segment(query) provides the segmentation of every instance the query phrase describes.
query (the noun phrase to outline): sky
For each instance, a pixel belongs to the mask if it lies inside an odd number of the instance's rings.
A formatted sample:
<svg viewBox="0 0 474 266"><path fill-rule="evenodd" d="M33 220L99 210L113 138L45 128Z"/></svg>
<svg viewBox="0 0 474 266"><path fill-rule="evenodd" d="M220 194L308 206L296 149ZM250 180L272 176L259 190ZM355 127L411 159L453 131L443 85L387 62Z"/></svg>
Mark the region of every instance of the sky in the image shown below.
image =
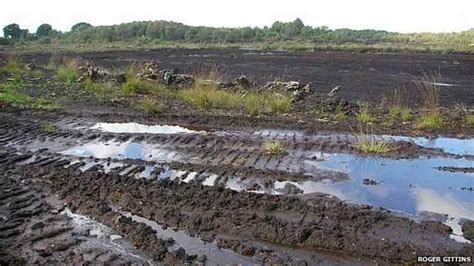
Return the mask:
<svg viewBox="0 0 474 266"><path fill-rule="evenodd" d="M402 32L447 32L467 30L474 27L474 0L337 0L200 0L84 0L6 0L1 2L0 19L0 28L14 22L34 33L40 24L49 23L56 29L67 32L75 23L84 21L96 25L109 25L135 21L154 20L169 20L195 26L214 26L218 27L269 26L275 21L291 21L298 17L307 25L316 26L328 26L329 28L374 29Z"/></svg>

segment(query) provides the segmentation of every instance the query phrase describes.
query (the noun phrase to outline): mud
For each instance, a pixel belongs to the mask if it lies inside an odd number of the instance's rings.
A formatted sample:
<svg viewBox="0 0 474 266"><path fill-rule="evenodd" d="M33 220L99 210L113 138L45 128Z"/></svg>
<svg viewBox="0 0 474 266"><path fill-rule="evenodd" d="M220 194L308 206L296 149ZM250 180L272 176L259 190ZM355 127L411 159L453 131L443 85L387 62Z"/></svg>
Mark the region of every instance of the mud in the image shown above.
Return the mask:
<svg viewBox="0 0 474 266"><path fill-rule="evenodd" d="M329 52L276 52L254 51L231 49L220 50L204 49L159 49L142 51L122 51L79 53L68 53L64 56L75 57L80 57L86 60L92 60L97 64L115 68L124 66L135 61L143 61L158 60L162 68L171 69L177 68L181 73L194 74L213 69L218 69L232 80L243 75L262 84L280 77L313 84L317 92L326 94L338 85L343 86L339 93L342 98L353 101L360 100L378 102L385 96L393 95L393 88L404 89L406 94L405 100L412 104L419 102L419 94L413 80L425 73L432 74L440 74L441 78L438 82L450 86L441 86L441 103L446 106L463 102L468 105L474 105L473 81L469 77L474 74L474 55L395 54L368 54ZM47 65L51 56L50 54L25 54L24 59L29 62Z"/></svg>
<svg viewBox="0 0 474 266"><path fill-rule="evenodd" d="M474 203L472 193L474 160L473 129L453 126L429 132L416 132L401 125L377 129L373 136L392 141L395 149L383 154L361 154L355 147L357 139L349 122L322 121L307 113L316 99L310 97L284 115L262 115L252 117L236 112L228 114L213 110L207 113L169 100L165 100L163 113L154 117L132 109L128 102L120 100L105 104L90 99L73 85L66 89L47 79L47 86L30 89L35 95L45 90L48 94L65 95L66 108L56 111L27 110L8 105L0 105L0 264L55 264L219 264L366 265L413 264L418 256L473 256L473 237ZM259 83L274 79L277 75L312 83L321 96L340 84L342 96L351 101L361 100L379 101L383 95L392 92L395 85L407 87L410 100L416 99L412 79L423 71L441 70L441 103L448 106L471 98L473 62L471 56L451 55L381 55L376 54L259 52L235 50L159 50L138 52L108 52L66 55L91 59L100 65L122 67L135 60L146 61L158 56L164 68L178 67L185 73L196 73L216 65L229 72L229 79L245 74ZM280 155L268 155L262 149L262 142L278 139L285 148ZM50 54L22 55L24 59L47 64ZM44 124L53 125L45 131Z"/></svg>
<svg viewBox="0 0 474 266"><path fill-rule="evenodd" d="M472 164L469 155L452 154L436 148L426 148L412 144L411 160L399 160L406 150L402 150L385 158L361 157L349 147L351 137L307 134L295 131L253 130L242 128L238 130L183 132L133 132L122 133L102 132L94 127L94 120L66 115L53 118L46 114L13 115L3 111L0 126L0 144L4 148L0 160L3 171L17 173L24 181L35 187L42 183L47 197L54 195L73 212L89 217L115 231L148 261L190 262L233 260L275 263L312 263L369 264L373 260L383 263L412 263L418 254L473 255L471 227L468 221L474 217L468 208L473 194L460 188L473 181L468 173L458 173L459 191L445 199L440 199L437 193L446 190L445 184L431 181L412 185L419 188L405 191L403 178L398 186L390 181L389 168L378 178L368 178L360 165L362 161L380 160L381 170L388 166L401 168L421 160L420 177L429 169L440 174L446 173L429 166L448 162L455 165ZM227 256L219 257L221 250L205 254L183 244L179 245L155 229L157 224L178 230L185 234L218 247L229 249ZM365 191L373 193L373 188L397 189L404 201L390 199L397 194L387 194L377 200L360 201L356 198L346 198L344 193L332 194L331 187ZM266 159L264 164L259 164L261 140L277 138L290 144L288 154ZM41 256L8 250L8 259L21 258L30 262ZM55 132L42 132L38 121L50 121L59 127ZM422 212L446 214L442 219L420 219L417 214ZM47 253L58 261L69 261L70 257L63 257L54 250ZM418 204L414 212L409 192L414 191ZM365 178L379 184L372 186L364 186ZM54 225L53 235L65 228ZM95 151L87 145L102 145ZM351 171L345 171L341 163L348 165ZM433 204L439 199L446 205ZM408 166L407 171L413 172L414 167ZM295 168L303 160L309 161ZM430 189L425 189L427 184L433 184ZM121 150L122 145L132 145Z"/></svg>

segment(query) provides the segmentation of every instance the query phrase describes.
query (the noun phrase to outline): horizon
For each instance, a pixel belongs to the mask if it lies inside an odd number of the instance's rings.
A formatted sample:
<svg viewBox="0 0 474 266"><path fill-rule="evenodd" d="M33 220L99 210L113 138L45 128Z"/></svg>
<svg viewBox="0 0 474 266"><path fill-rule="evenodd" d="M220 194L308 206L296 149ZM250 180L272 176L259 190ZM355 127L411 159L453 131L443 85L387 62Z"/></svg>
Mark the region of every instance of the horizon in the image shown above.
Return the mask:
<svg viewBox="0 0 474 266"><path fill-rule="evenodd" d="M330 3L299 0L294 0L290 6L284 1L272 1L271 6L267 6L268 1L254 3L249 0L240 1L237 5L233 3L213 3L209 0L205 0L198 3L187 0L177 0L173 5L159 1L135 0L133 6L122 5L127 1L116 1L112 7L107 3L88 0L81 1L79 5L72 8L70 4L51 0L39 2L33 2L26 0L4 3L4 10L9 10L8 14L3 14L0 20L1 28L12 23L16 23L34 33L38 26L44 23L50 24L53 28L66 33L75 23L86 22L96 26L107 26L138 21L156 21L161 20L177 22L192 26L223 27L227 28L258 27L271 26L273 22L278 21L287 22L299 18L308 26L317 27L325 26L331 29L347 28L357 30L369 29L403 33L412 33L429 32L433 33L448 32L460 32L474 28L474 13L469 11L474 9L474 2L463 0L457 2L455 6L444 6L442 0L430 1L427 6L420 1L413 3L407 0L397 1L397 5L389 8L371 0L363 0L356 3L343 0L334 1ZM174 10L175 6L181 7Z"/></svg>

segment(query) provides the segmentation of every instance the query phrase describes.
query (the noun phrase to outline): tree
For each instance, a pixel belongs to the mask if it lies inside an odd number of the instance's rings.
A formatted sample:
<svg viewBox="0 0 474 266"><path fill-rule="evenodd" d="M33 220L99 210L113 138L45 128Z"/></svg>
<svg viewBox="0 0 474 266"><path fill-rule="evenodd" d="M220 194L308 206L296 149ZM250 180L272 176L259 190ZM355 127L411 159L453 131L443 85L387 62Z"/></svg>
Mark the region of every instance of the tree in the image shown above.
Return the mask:
<svg viewBox="0 0 474 266"><path fill-rule="evenodd" d="M71 31L72 32L80 32L92 27L94 27L90 24L85 22L82 22L78 23L72 26Z"/></svg>
<svg viewBox="0 0 474 266"><path fill-rule="evenodd" d="M3 28L4 36L5 38L12 39L20 39L20 38L22 35L22 31L19 25L14 23L8 25Z"/></svg>
<svg viewBox="0 0 474 266"><path fill-rule="evenodd" d="M53 34L53 30L51 25L47 24L43 24L39 26L36 32L36 36L41 38L42 37L48 37L52 35Z"/></svg>

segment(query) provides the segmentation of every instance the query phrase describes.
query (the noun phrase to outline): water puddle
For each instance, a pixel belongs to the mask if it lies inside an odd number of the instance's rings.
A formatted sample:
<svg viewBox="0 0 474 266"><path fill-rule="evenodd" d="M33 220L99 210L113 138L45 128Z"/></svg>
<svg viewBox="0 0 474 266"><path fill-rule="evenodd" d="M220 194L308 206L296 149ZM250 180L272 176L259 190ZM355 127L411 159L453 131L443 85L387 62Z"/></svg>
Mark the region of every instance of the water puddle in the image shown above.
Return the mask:
<svg viewBox="0 0 474 266"><path fill-rule="evenodd" d="M459 167L474 167L474 161L463 159L427 158L400 160L375 157L363 157L347 154L333 154L325 161L307 161L306 163L326 168L345 171L349 174L350 180L339 182L326 181L318 182L309 180L301 182L279 181L273 182L273 187L264 189L264 193L281 194L286 184L294 186L304 194L319 193L325 193L353 203L372 205L406 213L416 216L425 211L439 213L448 215L447 223L453 228L455 235L462 235L459 228L454 225L459 226L460 219L464 218L474 220L474 193L460 188L474 186L474 173L442 172L435 168L444 165ZM378 185L364 185L364 178L376 181ZM231 185L236 188L235 181ZM242 190L242 185L237 189Z"/></svg>
<svg viewBox="0 0 474 266"><path fill-rule="evenodd" d="M203 131L196 131L185 128L180 126L158 125L148 125L136 123L98 123L93 126L90 129L98 130L103 132L116 133L134 133L163 134L191 134L206 133Z"/></svg>
<svg viewBox="0 0 474 266"><path fill-rule="evenodd" d="M93 142L71 148L61 152L61 154L82 157L92 157L100 159L108 159L108 158L125 160L123 159L139 159L147 161L160 162L171 162L180 158L176 152L167 150L162 148L159 148L155 145L142 142L131 142L133 141L121 142L109 141L107 142Z"/></svg>
<svg viewBox="0 0 474 266"><path fill-rule="evenodd" d="M435 138L415 137L399 136L395 136L385 135L381 137L388 139L391 139L395 141L411 141L418 145L423 147L428 148L442 149L444 152L461 155L474 155L474 139L469 139L447 138L443 137Z"/></svg>
<svg viewBox="0 0 474 266"><path fill-rule="evenodd" d="M425 82L425 84L433 85L437 86L446 87L452 87L457 86L457 85L445 83L433 82L435 83L431 82Z"/></svg>
<svg viewBox="0 0 474 266"><path fill-rule="evenodd" d="M125 212L120 212L124 215L131 218L135 221L144 223L154 229L158 238L165 239L172 238L175 242L172 246L168 248L170 252L181 247L185 249L187 254L192 255L205 255L207 259L205 264L216 265L256 265L260 263L254 258L240 255L230 250L225 249L221 249L214 243L207 243L198 238L190 236L183 231L180 230L176 231L170 228L164 229L157 223L148 219Z"/></svg>
<svg viewBox="0 0 474 266"><path fill-rule="evenodd" d="M88 240L81 243L84 245L93 248L103 248L107 250L112 250L122 256L129 256L141 260L145 264L149 264L152 260L143 253L135 249L132 243L131 243L118 234L111 228L79 214L72 213L70 209L66 208L62 213L71 219L77 229L81 231L89 230L89 236L75 236L79 238L85 238Z"/></svg>

